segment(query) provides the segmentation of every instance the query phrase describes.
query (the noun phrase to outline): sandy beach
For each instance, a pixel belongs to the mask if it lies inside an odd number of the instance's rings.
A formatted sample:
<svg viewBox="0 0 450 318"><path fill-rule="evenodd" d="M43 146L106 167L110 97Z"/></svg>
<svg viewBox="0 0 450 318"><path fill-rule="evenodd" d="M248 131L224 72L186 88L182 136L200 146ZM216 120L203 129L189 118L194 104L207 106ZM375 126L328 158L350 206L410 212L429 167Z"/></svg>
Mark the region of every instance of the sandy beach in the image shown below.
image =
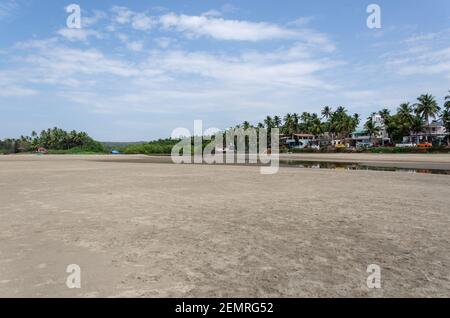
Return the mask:
<svg viewBox="0 0 450 318"><path fill-rule="evenodd" d="M182 165L154 163L144 156L48 156L21 155L17 156L0 156L0 297L7 297L354 297L450 297L450 176L393 172L287 168L283 166L276 175L261 175L258 167L238 166ZM336 155L318 158L314 155L301 155L306 160L342 160L434 166L450 165L450 155ZM77 263L81 269L82 289L69 289L66 285L66 266ZM382 289L368 289L366 267L374 263L381 267ZM291 159L299 160L298 155L290 155Z"/></svg>

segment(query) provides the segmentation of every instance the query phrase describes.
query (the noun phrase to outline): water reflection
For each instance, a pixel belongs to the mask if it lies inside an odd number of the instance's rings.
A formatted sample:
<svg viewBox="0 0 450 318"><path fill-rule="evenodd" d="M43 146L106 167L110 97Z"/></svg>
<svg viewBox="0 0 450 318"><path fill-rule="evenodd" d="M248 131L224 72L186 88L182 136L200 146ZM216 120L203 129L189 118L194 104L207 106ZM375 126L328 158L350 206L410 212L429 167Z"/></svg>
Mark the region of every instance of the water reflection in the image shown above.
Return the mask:
<svg viewBox="0 0 450 318"><path fill-rule="evenodd" d="M305 161L296 160L280 160L280 164L286 166L302 168L319 169L327 169L346 170L387 171L399 172L418 173L435 174L439 174L450 175L450 170L428 169L418 169L395 167L389 167L375 166L368 164L338 162Z"/></svg>

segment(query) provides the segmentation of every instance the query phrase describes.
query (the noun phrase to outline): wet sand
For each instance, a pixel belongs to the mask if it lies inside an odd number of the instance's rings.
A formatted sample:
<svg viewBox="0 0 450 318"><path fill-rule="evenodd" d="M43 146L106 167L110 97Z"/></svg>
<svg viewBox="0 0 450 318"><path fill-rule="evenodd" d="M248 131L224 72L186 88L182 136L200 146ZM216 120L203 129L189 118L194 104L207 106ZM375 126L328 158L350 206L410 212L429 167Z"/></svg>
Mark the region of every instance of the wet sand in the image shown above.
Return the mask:
<svg viewBox="0 0 450 318"><path fill-rule="evenodd" d="M240 166L177 165L152 163L144 156L0 156L0 297L98 297L102 296L123 297L129 296L150 297L293 297L450 297L450 177L445 175L412 174L391 172L299 169L282 167L277 175L261 175L258 167ZM382 162L449 164L447 155L378 155L358 158L338 155L338 160L362 160ZM66 266L78 263L82 272L82 289L66 288ZM381 267L382 289L368 289L366 267L376 263Z"/></svg>

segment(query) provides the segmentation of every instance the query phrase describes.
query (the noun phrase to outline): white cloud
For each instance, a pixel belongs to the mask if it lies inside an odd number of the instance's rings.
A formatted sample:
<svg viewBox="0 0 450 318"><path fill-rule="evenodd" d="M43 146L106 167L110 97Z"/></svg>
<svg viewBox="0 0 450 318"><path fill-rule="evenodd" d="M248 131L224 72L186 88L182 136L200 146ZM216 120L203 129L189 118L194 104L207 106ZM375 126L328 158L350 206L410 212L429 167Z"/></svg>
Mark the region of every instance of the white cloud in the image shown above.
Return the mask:
<svg viewBox="0 0 450 318"><path fill-rule="evenodd" d="M167 72L199 76L203 78L208 78L216 80L229 85L248 85L258 87L297 87L297 89L326 87L326 84L321 81L315 74L321 71L335 67L337 64L333 61L308 59L304 60L287 60L274 59L274 55L265 56L264 54L254 54L252 60L246 55L230 57L210 54L201 52L191 53L180 51L173 51L171 52L155 54L149 59L158 65L150 63L153 67L158 66Z"/></svg>
<svg viewBox="0 0 450 318"><path fill-rule="evenodd" d="M130 23L132 17L134 13L129 9L125 7L119 6L113 6L111 10L112 12L116 14L114 18L115 23L124 24Z"/></svg>
<svg viewBox="0 0 450 318"><path fill-rule="evenodd" d="M18 80L25 88L31 85L41 87L50 87L48 93L66 97L68 103L76 103L93 111L108 112L166 112L201 111L251 109L263 109L279 103L289 105L308 90L332 90L335 84L323 80L321 73L335 68L338 64L334 61L323 58L318 59L311 54L292 54L293 48L281 49L266 53L258 52L229 55L225 55L209 52L190 52L182 50L154 50L143 60L139 62L126 56L109 56L96 49L82 50L63 46L53 39L48 41L32 41L16 45L16 62L21 66L16 69ZM129 43L131 49L141 50L140 43L133 43L128 35L118 33L118 38L125 43ZM291 101L292 96L298 96Z"/></svg>
<svg viewBox="0 0 450 318"><path fill-rule="evenodd" d="M117 36L120 41L124 43L127 48L132 51L138 52L143 50L144 46L144 42L142 41L131 41L127 35L123 33L118 33Z"/></svg>
<svg viewBox="0 0 450 318"><path fill-rule="evenodd" d="M142 13L138 13L133 16L132 21L132 27L137 30L147 31L153 28L157 23L157 21L152 17L145 15L147 14Z"/></svg>
<svg viewBox="0 0 450 318"><path fill-rule="evenodd" d="M35 89L28 88L23 86L23 83L20 74L12 71L0 71L0 97L18 97L29 96L39 94Z"/></svg>
<svg viewBox="0 0 450 318"><path fill-rule="evenodd" d="M290 22L289 25L298 26L304 26L308 24L316 18L313 16L309 16L307 17L301 17L295 20Z"/></svg>
<svg viewBox="0 0 450 318"><path fill-rule="evenodd" d="M120 25L130 24L134 29L143 31L147 31L153 28L157 24L157 20L153 17L144 12L135 12L125 7L118 6L114 6L111 10L115 15L113 18L113 22L117 23ZM110 26L111 31L115 30L114 26Z"/></svg>
<svg viewBox="0 0 450 318"><path fill-rule="evenodd" d="M11 86L6 86L0 85L0 97L20 97L36 95L38 94L38 91L29 88L25 88L18 86L13 85Z"/></svg>
<svg viewBox="0 0 450 318"><path fill-rule="evenodd" d="M399 50L385 54L386 59L385 64L387 68L403 76L420 75L447 75L450 71L450 47L448 43L450 43L450 29L445 29L438 32L417 34L408 38L401 42L406 46Z"/></svg>
<svg viewBox="0 0 450 318"><path fill-rule="evenodd" d="M144 45L142 41L133 41L128 43L127 44L127 48L133 51L134 51L138 52L143 50Z"/></svg>
<svg viewBox="0 0 450 318"><path fill-rule="evenodd" d="M230 20L206 16L199 16L179 15L174 13L170 13L160 17L159 21L164 29L173 30L185 33L187 36L192 37L206 36L222 40L255 41L274 39L294 39L300 37L298 30L287 29L274 24L263 22L254 22L235 20Z"/></svg>
<svg viewBox="0 0 450 318"><path fill-rule="evenodd" d="M8 17L19 8L19 5L16 0L5 0L0 3L0 20L4 19Z"/></svg>
<svg viewBox="0 0 450 318"><path fill-rule="evenodd" d="M87 42L90 37L95 37L93 38L101 39L102 38L102 34L97 31L94 30L81 28L82 29L75 29L63 28L59 30L58 29L57 34L58 34L66 39L70 41L78 41Z"/></svg>
<svg viewBox="0 0 450 318"><path fill-rule="evenodd" d="M220 11L213 9L211 10L209 10L201 14L202 16L211 17L218 17L222 16L222 13Z"/></svg>
<svg viewBox="0 0 450 318"><path fill-rule="evenodd" d="M14 58L19 65L15 70L15 78L24 85L28 83L42 85L50 85L53 87L94 87L99 84L113 79L126 78L138 75L138 71L132 63L107 57L100 51L93 49L84 50L65 47L57 44L57 42L50 41L48 42L40 42L22 43L16 46L19 48L26 48L27 52L31 49L33 53L18 56Z"/></svg>
<svg viewBox="0 0 450 318"><path fill-rule="evenodd" d="M92 15L88 15L83 12L82 13L82 27L85 28L90 27L96 24L107 17L107 15L105 12L97 10L94 10Z"/></svg>
<svg viewBox="0 0 450 318"><path fill-rule="evenodd" d="M160 48L167 48L176 41L175 39L167 37L158 37L160 38L156 38L155 41Z"/></svg>
<svg viewBox="0 0 450 318"><path fill-rule="evenodd" d="M116 6L111 9L114 13L112 25L108 26L108 31L116 31L117 25L130 25L133 29L138 30L147 31L156 28L163 31L174 31L179 32L190 38L208 37L219 40L236 41L246 41L253 42L273 40L289 40L302 41L321 48L322 51L332 51L335 47L331 40L324 34L311 29L304 28L300 28L313 19L313 17L305 17L287 24L292 27L286 27L271 23L265 22L254 22L242 20L233 20L220 17L221 12L217 10L210 10L198 16L192 15L177 14L172 12L158 16L151 16L144 12L135 12L125 7L118 7Z"/></svg>

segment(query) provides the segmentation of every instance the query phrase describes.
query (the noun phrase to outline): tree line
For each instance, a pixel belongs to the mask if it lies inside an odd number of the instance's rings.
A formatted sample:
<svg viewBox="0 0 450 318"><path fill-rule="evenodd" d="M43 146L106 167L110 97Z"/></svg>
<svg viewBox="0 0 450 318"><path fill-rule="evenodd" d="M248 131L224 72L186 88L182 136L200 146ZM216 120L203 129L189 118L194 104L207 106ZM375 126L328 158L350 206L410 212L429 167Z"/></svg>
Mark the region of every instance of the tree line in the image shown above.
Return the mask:
<svg viewBox="0 0 450 318"><path fill-rule="evenodd" d="M38 135L34 130L31 134L31 136L19 136L21 138L0 140L0 153L9 153L30 152L35 151L39 148L44 148L48 150L61 151L67 151L71 150L74 152L78 151L93 152L104 152L105 148L101 143L96 141L84 132L78 132L75 130L68 132L59 128L55 127L51 129L43 130Z"/></svg>
<svg viewBox="0 0 450 318"><path fill-rule="evenodd" d="M379 135L381 127L372 120L374 115L379 114L383 120L387 133L392 140L396 142L402 141L403 137L424 132L430 133L430 119L441 119L448 132L450 132L450 95L445 97L443 108L440 107L435 97L430 94L423 94L417 98L416 103L412 104L410 102L402 103L397 109L395 114L391 114L391 111L385 108L371 114L364 123L364 130L366 134L373 137ZM260 123L253 125L247 121L235 127L247 129L252 127L257 128L264 128L269 130L273 128L279 128L281 134L291 135L295 133L309 134L317 136L326 135L334 139L343 139L349 137L359 125L361 121L360 115L356 114L350 115L345 107L341 106L334 110L329 106L324 106L320 114L304 112L300 115L296 113L288 113L284 117L276 116L268 116Z"/></svg>

